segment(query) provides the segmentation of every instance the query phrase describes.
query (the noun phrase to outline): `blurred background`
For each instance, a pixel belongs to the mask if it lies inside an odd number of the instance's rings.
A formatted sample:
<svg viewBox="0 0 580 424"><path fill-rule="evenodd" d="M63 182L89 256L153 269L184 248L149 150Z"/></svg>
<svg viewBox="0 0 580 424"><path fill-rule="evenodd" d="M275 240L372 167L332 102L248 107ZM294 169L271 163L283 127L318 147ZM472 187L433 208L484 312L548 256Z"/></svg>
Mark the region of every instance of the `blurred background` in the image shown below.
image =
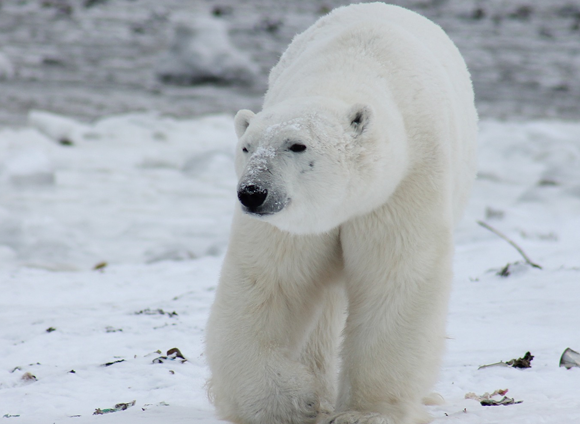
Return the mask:
<svg viewBox="0 0 580 424"><path fill-rule="evenodd" d="M164 0L2 0L0 4L0 124L14 126L25 124L29 110L40 109L90 121L109 115L129 112L155 110L169 116L188 117L217 112L234 112L241 108L259 109L269 71L294 35L306 29L320 16L335 7L349 3L344 0L298 0L283 2L271 0ZM395 3L421 13L441 25L458 46L471 70L479 112L482 117L519 119L542 118L576 120L580 112L580 0L396 0Z"/></svg>

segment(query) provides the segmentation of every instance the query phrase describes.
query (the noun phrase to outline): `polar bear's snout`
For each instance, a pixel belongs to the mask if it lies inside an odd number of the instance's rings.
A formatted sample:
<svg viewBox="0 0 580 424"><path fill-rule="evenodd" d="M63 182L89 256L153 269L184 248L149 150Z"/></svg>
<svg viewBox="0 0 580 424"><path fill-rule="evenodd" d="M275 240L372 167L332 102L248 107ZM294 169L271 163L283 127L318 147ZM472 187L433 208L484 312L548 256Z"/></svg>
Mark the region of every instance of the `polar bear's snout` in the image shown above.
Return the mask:
<svg viewBox="0 0 580 424"><path fill-rule="evenodd" d="M238 190L238 198L244 207L245 206L250 212L254 212L261 206L262 206L267 197L268 193L267 189L253 184L249 184L242 187Z"/></svg>
<svg viewBox="0 0 580 424"><path fill-rule="evenodd" d="M242 206L242 210L246 213L256 216L262 216L271 215L281 211L289 202L284 192L279 185L269 181L259 181L253 180L242 180L238 186L238 198Z"/></svg>

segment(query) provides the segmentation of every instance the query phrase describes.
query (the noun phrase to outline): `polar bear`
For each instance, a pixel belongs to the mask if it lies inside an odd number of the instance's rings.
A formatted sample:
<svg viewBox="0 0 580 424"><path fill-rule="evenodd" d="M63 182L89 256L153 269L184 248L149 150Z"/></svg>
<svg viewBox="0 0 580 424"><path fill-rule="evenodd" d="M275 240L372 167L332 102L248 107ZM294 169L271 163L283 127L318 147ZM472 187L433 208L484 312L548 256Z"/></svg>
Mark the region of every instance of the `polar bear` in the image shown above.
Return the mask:
<svg viewBox="0 0 580 424"><path fill-rule="evenodd" d="M294 39L269 76L269 87L260 113L242 110L234 117L238 141L236 161L239 205L234 215L230 240L206 333L206 356L212 375L207 385L219 416L232 422L261 424L350 423L397 424L429 422L422 403L436 379L444 345L446 313L452 275L453 229L463 210L475 175L475 149L477 119L470 76L460 53L440 27L417 14L397 6L374 3L337 8Z"/></svg>

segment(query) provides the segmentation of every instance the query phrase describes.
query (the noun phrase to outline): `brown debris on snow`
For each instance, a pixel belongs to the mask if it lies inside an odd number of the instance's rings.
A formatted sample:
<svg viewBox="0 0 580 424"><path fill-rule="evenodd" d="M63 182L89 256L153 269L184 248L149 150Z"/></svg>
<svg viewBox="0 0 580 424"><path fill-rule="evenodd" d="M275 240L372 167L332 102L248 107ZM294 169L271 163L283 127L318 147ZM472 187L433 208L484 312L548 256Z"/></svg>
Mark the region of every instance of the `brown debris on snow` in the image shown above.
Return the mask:
<svg viewBox="0 0 580 424"><path fill-rule="evenodd" d="M148 308L135 312L135 315L166 315L169 317L173 317L178 316L178 313L174 311L170 312L167 312L160 308L157 309L153 309Z"/></svg>
<svg viewBox="0 0 580 424"><path fill-rule="evenodd" d="M529 351L525 353L524 357L516 359L513 359L507 362L507 365L512 367L515 368L531 368L531 362L534 358L534 357Z"/></svg>
<svg viewBox="0 0 580 424"><path fill-rule="evenodd" d="M124 403L120 403L116 404L114 408L104 408L106 409L97 408L93 414L94 415L102 415L115 412L122 411L126 410L136 404L136 400L131 401L133 402Z"/></svg>
<svg viewBox="0 0 580 424"><path fill-rule="evenodd" d="M102 366L107 367L118 363L125 362L125 359L121 359L117 360L105 363L106 364L102 364Z"/></svg>
<svg viewBox="0 0 580 424"><path fill-rule="evenodd" d="M187 360L178 348L172 348L167 351L167 355L165 356L161 356L156 358L152 361L154 364L163 363L167 360L173 360L180 359L182 364L183 363L187 361Z"/></svg>
<svg viewBox="0 0 580 424"><path fill-rule="evenodd" d="M483 406L503 406L517 404L524 402L522 401L515 401L515 399L506 397L505 395L508 391L508 389L499 389L491 393L491 394L487 392L480 396L474 393L470 392L465 395L465 399L470 399L478 401ZM493 399L493 397L498 395L503 396L500 400Z"/></svg>
<svg viewBox="0 0 580 424"><path fill-rule="evenodd" d="M37 377L32 374L33 373L27 372L22 375L21 379L25 381L37 381Z"/></svg>
<svg viewBox="0 0 580 424"><path fill-rule="evenodd" d="M522 358L512 359L506 362L502 361L495 363L483 365L477 368L480 369L491 367L498 366L517 368L531 368L531 361L535 358L528 350Z"/></svg>
<svg viewBox="0 0 580 424"><path fill-rule="evenodd" d="M103 271L108 265L109 264L105 261L101 261L103 262L100 262L95 265L94 264L93 270L98 271Z"/></svg>

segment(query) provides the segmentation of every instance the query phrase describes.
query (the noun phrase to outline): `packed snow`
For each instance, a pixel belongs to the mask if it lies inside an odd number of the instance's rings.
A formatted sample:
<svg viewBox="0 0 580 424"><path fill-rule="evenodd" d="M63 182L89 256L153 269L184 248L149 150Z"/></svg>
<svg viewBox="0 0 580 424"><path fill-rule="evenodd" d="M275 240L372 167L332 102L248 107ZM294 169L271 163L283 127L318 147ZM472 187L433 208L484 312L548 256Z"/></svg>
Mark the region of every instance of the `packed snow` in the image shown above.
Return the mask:
<svg viewBox="0 0 580 424"><path fill-rule="evenodd" d="M227 244L230 221L236 202L233 163L235 140L232 115L213 115L182 121L150 113L107 117L90 124L42 111L32 111L24 128L0 128L0 345L0 414L7 423L71 423L94 422L119 423L219 423L203 387L209 372L204 360L204 328ZM449 311L447 352L436 391L446 399L445 405L428 407L436 423L580 423L580 368L559 368L560 355L567 347L580 351L580 253L580 124L548 121L504 122L486 120L480 124L480 170L468 211L457 231L454 287ZM478 396L508 388L507 397L523 403L501 406L481 406L477 400L464 398L470 392ZM477 369L482 365L523 357L528 350L534 357L528 369L497 366ZM477 223L482 221L511 239L541 269L530 266L510 243ZM177 347L187 360L166 352Z"/></svg>

